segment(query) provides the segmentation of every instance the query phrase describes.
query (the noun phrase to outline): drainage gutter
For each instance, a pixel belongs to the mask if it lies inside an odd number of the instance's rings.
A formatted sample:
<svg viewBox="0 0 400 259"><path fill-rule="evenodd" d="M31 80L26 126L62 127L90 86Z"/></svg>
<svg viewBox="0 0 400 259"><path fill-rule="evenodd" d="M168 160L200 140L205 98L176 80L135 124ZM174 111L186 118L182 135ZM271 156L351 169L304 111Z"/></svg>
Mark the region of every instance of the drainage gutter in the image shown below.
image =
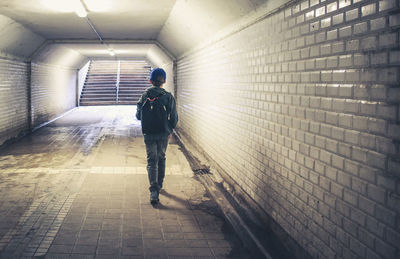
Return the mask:
<svg viewBox="0 0 400 259"><path fill-rule="evenodd" d="M196 177L204 186L210 195L216 202L223 213L225 218L231 225L245 246L258 258L274 259L265 248L260 240L255 236L253 232L247 224L241 217L216 183L217 182L213 175L208 168L201 164L199 160L187 149L179 135L175 132L174 136L175 136L193 171Z"/></svg>

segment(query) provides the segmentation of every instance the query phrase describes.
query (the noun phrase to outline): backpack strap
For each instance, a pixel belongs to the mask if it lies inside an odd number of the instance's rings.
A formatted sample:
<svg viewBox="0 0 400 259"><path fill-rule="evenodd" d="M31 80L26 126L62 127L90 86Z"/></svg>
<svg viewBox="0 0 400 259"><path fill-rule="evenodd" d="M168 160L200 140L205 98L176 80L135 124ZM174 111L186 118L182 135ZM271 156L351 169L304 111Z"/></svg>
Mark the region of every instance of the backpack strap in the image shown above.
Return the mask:
<svg viewBox="0 0 400 259"><path fill-rule="evenodd" d="M152 102L159 98L160 97L164 95L166 95L166 93L164 89L162 89L162 92L155 96L156 97L150 98L150 96L149 91L146 91L146 98L142 105L143 108L144 106L148 101Z"/></svg>
<svg viewBox="0 0 400 259"><path fill-rule="evenodd" d="M166 91L163 89L161 89L161 92L152 98L156 98L161 96L166 95ZM146 99L150 97L150 94L148 90L146 90Z"/></svg>

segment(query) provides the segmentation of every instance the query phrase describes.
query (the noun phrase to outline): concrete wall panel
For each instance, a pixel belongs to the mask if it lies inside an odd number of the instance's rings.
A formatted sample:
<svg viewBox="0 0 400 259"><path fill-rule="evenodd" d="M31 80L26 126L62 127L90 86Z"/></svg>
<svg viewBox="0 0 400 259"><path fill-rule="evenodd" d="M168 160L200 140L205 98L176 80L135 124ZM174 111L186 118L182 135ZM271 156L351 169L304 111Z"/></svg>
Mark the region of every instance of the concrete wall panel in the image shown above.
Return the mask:
<svg viewBox="0 0 400 259"><path fill-rule="evenodd" d="M162 66L161 67L165 70L167 75L166 82L163 87L169 92L173 95L175 96L175 86L174 82L175 78L174 73L173 62L169 62L171 63L165 64Z"/></svg>
<svg viewBox="0 0 400 259"><path fill-rule="evenodd" d="M68 47L68 45L64 46L64 44L57 44L49 43L40 50L31 60L35 63L43 63L70 68L80 69L88 62L88 58L82 55L78 52Z"/></svg>
<svg viewBox="0 0 400 259"><path fill-rule="evenodd" d="M399 147L400 141L399 54L399 15L391 11L398 10L398 1L356 1L310 1L298 2L232 35L203 48L178 60L177 75L177 92L179 116L179 131L186 135L211 158L298 243L315 258L397 258L400 252L398 244L392 239L399 236L400 172Z"/></svg>
<svg viewBox="0 0 400 259"><path fill-rule="evenodd" d="M32 122L33 128L51 120L76 106L76 80L77 74L75 69L69 69L52 65L41 64L37 63L32 63L32 77L31 81L32 101Z"/></svg>
<svg viewBox="0 0 400 259"><path fill-rule="evenodd" d="M31 31L15 21L4 15L0 15L0 52L4 55L10 54L16 56L23 58L27 58L34 53L36 49L38 49L40 45L44 43L45 39L39 35Z"/></svg>
<svg viewBox="0 0 400 259"><path fill-rule="evenodd" d="M0 132L0 145L2 145L6 140L17 137L21 134L26 133L29 127L28 118L28 92L27 88L28 84L28 67L26 63L22 62L5 60L6 59L0 59Z"/></svg>
<svg viewBox="0 0 400 259"><path fill-rule="evenodd" d="M149 49L146 55L147 59L153 64L156 66L162 66L171 62L172 60L173 59L164 52L160 47L154 44Z"/></svg>
<svg viewBox="0 0 400 259"><path fill-rule="evenodd" d="M78 101L79 103L81 92L82 94L83 87L86 80L87 75L90 67L91 62L89 61L79 70L78 75L78 91L77 95Z"/></svg>

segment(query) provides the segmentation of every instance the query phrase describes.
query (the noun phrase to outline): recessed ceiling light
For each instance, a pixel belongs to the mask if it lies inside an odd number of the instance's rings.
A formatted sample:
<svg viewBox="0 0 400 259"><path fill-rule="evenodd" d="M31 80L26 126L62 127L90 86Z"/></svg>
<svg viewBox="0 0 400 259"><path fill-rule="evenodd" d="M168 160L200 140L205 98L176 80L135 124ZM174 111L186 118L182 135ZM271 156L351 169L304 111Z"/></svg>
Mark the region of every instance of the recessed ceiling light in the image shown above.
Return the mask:
<svg viewBox="0 0 400 259"><path fill-rule="evenodd" d="M79 17L85 17L87 16L87 12L81 1L78 0L78 4L77 2L75 12Z"/></svg>
<svg viewBox="0 0 400 259"><path fill-rule="evenodd" d="M115 52L113 49L108 49L108 52L110 56L115 56L116 53Z"/></svg>

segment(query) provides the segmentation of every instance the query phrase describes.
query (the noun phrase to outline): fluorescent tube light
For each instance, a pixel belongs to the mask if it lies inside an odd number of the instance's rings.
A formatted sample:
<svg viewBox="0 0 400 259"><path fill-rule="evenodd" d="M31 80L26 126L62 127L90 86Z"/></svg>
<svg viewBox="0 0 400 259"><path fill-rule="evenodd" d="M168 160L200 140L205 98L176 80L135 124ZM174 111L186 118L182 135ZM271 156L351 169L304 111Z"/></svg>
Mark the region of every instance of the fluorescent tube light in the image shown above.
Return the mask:
<svg viewBox="0 0 400 259"><path fill-rule="evenodd" d="M86 17L88 13L87 12L85 8L80 0L78 0L76 4L76 7L75 12L78 16L84 18L82 17Z"/></svg>
<svg viewBox="0 0 400 259"><path fill-rule="evenodd" d="M113 49L108 49L108 52L110 56L115 56L116 53L115 52Z"/></svg>

